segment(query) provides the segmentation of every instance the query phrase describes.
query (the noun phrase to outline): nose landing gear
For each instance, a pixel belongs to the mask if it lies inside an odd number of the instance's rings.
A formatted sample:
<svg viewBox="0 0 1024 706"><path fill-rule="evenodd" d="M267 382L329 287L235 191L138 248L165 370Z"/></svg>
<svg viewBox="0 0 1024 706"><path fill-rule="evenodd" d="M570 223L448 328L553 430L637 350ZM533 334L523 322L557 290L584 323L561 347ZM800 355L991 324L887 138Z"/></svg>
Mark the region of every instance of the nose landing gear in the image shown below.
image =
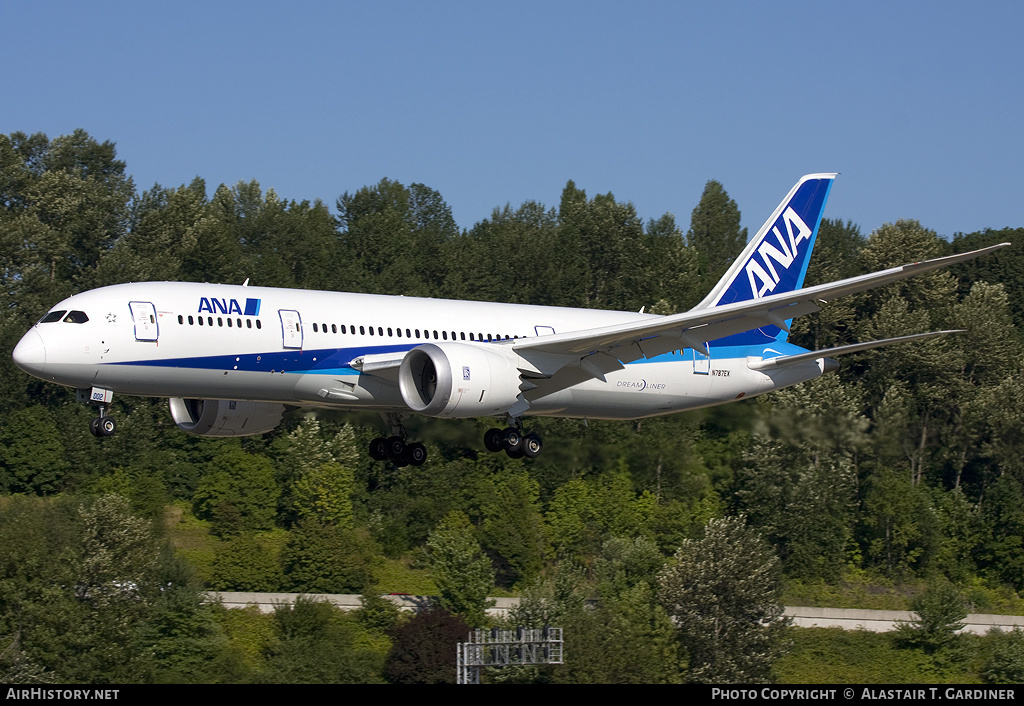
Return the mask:
<svg viewBox="0 0 1024 706"><path fill-rule="evenodd" d="M113 391L94 387L90 389L77 389L77 399L81 402L98 405L99 416L92 419L90 423L90 433L97 437L110 437L116 432L116 421L107 415L108 408L113 396Z"/></svg>

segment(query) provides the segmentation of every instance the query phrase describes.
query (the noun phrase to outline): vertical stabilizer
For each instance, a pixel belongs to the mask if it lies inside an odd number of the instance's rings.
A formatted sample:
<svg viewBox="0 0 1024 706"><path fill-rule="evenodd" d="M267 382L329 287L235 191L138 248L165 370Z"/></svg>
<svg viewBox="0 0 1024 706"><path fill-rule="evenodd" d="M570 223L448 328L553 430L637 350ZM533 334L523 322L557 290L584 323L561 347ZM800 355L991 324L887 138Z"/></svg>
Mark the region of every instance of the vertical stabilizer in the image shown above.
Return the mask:
<svg viewBox="0 0 1024 706"><path fill-rule="evenodd" d="M773 294L796 290L802 286L828 195L836 173L809 174L801 178L703 301L694 308L699 309L761 298Z"/></svg>

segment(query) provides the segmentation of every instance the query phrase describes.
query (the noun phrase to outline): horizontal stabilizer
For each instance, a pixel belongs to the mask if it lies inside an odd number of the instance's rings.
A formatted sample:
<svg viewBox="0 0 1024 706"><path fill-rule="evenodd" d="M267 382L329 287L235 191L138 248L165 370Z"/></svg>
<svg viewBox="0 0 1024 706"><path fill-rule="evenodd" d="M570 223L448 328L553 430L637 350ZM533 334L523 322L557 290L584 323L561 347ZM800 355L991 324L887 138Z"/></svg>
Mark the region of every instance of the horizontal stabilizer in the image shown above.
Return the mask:
<svg viewBox="0 0 1024 706"><path fill-rule="evenodd" d="M945 330L911 335L842 346L799 354L752 361L748 363L748 368L755 370L769 370L823 358L869 350L886 346L934 337L948 334L965 332L961 330Z"/></svg>

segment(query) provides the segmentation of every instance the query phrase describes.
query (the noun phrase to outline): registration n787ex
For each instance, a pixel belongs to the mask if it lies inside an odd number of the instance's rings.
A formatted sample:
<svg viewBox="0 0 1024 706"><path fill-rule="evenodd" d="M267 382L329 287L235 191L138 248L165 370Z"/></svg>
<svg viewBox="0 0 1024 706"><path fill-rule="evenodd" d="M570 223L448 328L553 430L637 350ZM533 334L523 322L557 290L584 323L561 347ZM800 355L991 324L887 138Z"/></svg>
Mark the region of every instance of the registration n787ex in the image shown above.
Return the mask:
<svg viewBox="0 0 1024 706"><path fill-rule="evenodd" d="M43 380L77 388L80 398L99 407L90 429L97 437L113 434L117 423L107 412L114 394L170 398L170 413L181 430L204 436L251 435L273 430L289 406L379 411L389 430L370 445L375 459L419 465L427 458L424 444L408 439L402 420L411 413L444 418L494 417L503 421L484 434L487 449L534 458L543 448L539 436L523 428L524 419L540 416L634 420L743 399L812 379L838 367L834 356L946 333L928 332L810 352L787 342L791 319L817 311L821 302L877 287L984 254L1003 245L804 288L804 278L834 174L811 174L799 180L705 299L690 311L666 316L639 313L271 288L241 285L164 282L119 284L85 292L59 302L24 335L12 354L20 369Z"/></svg>

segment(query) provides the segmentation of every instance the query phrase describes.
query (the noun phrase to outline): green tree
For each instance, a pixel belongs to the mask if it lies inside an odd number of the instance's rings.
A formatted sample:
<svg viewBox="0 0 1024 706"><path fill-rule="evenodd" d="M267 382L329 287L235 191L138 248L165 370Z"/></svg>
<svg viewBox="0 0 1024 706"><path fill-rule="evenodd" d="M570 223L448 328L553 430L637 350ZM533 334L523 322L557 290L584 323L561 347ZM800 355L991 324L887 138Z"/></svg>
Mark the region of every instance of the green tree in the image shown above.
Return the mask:
<svg viewBox="0 0 1024 706"><path fill-rule="evenodd" d="M213 559L213 575L211 581L212 587L218 590L233 591L254 591L273 592L281 589L283 582L279 565L275 558L259 540L249 532L228 538L225 542L218 546Z"/></svg>
<svg viewBox="0 0 1024 706"><path fill-rule="evenodd" d="M173 671L189 678L202 678L181 660L191 648L171 649L166 640L171 630L181 639L206 640L212 637L200 611L198 585L183 578L181 567L161 559L166 556L149 522L132 514L125 498L109 495L86 499L63 496L52 500L26 497L5 498L0 504L0 631L4 653L0 660L0 680L26 679L56 683L139 683L157 680ZM208 658L219 649L209 640L203 648L193 644Z"/></svg>
<svg viewBox="0 0 1024 706"><path fill-rule="evenodd" d="M919 485L911 485L908 478L884 466L874 470L867 480L861 516L865 561L886 575L895 578L908 578L911 571L923 569L936 548L935 544L937 525L933 519L927 491Z"/></svg>
<svg viewBox="0 0 1024 706"><path fill-rule="evenodd" d="M985 682L989 684L1019 684L1024 682L1024 631L1018 627L1007 633L994 628L988 632L986 649L981 674Z"/></svg>
<svg viewBox="0 0 1024 706"><path fill-rule="evenodd" d="M611 193L596 196L591 200L571 180L564 189L558 214L559 228L560 258L569 258L568 270L578 275L574 287L578 293L577 305L593 308L609 308L623 310L637 310L643 306L651 306L661 298L669 298L674 302L686 297L684 292L665 291L666 286L679 285L684 274L677 271L658 270L657 276L650 278L645 277L649 270L647 263L660 257L665 270L684 269L690 264L673 222L663 221L646 231L632 204L617 202Z"/></svg>
<svg viewBox="0 0 1024 706"><path fill-rule="evenodd" d="M275 641L266 649L263 679L271 683L306 684L347 684L380 683L384 657L366 646L362 631L357 622L339 614L329 603L299 595L293 605L277 605L274 614Z"/></svg>
<svg viewBox="0 0 1024 706"><path fill-rule="evenodd" d="M361 593L372 581L372 563L376 554L375 547L363 531L320 521L316 518L309 518L293 529L282 552L281 560L284 572L286 586L293 591L321 593Z"/></svg>
<svg viewBox="0 0 1024 706"><path fill-rule="evenodd" d="M467 515L460 511L452 511L438 524L427 540L431 575L438 587L439 592L438 605L445 610L463 617L472 625L483 625L488 602L487 597L494 585L494 572L490 561L482 551Z"/></svg>
<svg viewBox="0 0 1024 706"><path fill-rule="evenodd" d="M604 542L600 555L595 558L593 572L602 596L609 600L625 594L641 584L656 586L658 574L665 563L665 558L652 540L642 537L624 537L619 536L610 538Z"/></svg>
<svg viewBox="0 0 1024 706"><path fill-rule="evenodd" d="M680 683L683 677L682 661L675 628L665 609L654 600L654 591L647 583L640 583L611 600L603 601L593 609L573 613L564 624L566 663L548 669L552 683L595 684L649 684Z"/></svg>
<svg viewBox="0 0 1024 706"><path fill-rule="evenodd" d="M556 552L564 556L593 554L597 552L605 538L615 535L651 535L656 499L648 490L638 495L633 489L628 472L622 465L615 471L595 478L571 480L556 489L547 514L551 540Z"/></svg>
<svg viewBox="0 0 1024 706"><path fill-rule="evenodd" d="M449 244L449 266L443 292L445 297L544 305L573 305L579 303L580 292L578 286L583 267L581 255L563 243L564 234L558 226L557 212L534 201L527 201L514 210L508 205L501 209L494 209L491 217L476 224L462 237L454 238ZM506 285L515 280L516 286L511 288Z"/></svg>
<svg viewBox="0 0 1024 706"><path fill-rule="evenodd" d="M687 244L698 252L701 281L705 291L716 283L743 249L747 240L747 228L740 228L741 216L736 202L729 197L721 183L710 179L706 184L700 200L691 215L691 224L687 234Z"/></svg>
<svg viewBox="0 0 1024 706"><path fill-rule="evenodd" d="M867 447L868 420L862 415L859 391L833 376L827 376L762 397L758 405L758 422L742 463L737 466L733 502L777 549L787 575L807 579L837 580L842 571L853 532L858 462Z"/></svg>
<svg viewBox="0 0 1024 706"><path fill-rule="evenodd" d="M66 473L71 468L65 457L61 435L49 410L41 405L34 405L25 409L15 410L6 415L0 428L0 487L7 492L43 494L53 493L63 487Z"/></svg>
<svg viewBox="0 0 1024 706"><path fill-rule="evenodd" d="M238 446L225 446L209 463L194 496L196 517L212 520L214 532L223 536L254 530L269 529L273 526L277 511L277 502L280 492L274 478L274 469L270 461L264 456L247 453Z"/></svg>
<svg viewBox="0 0 1024 706"><path fill-rule="evenodd" d="M780 562L765 540L745 523L745 518L738 516L709 521L702 539L685 541L659 577L659 598L679 631L680 642L686 647L689 657L689 680L696 682L737 683L763 683L771 680L773 666L780 653L788 620L782 616Z"/></svg>
<svg viewBox="0 0 1024 706"><path fill-rule="evenodd" d="M506 582L513 583L531 579L540 573L546 552L546 540L539 502L539 484L522 470L509 473L496 474L486 488L480 501L480 510L482 514L481 535L485 547L499 555L507 566L504 572Z"/></svg>
<svg viewBox="0 0 1024 706"><path fill-rule="evenodd" d="M532 628L564 625L571 616L585 609L592 590L587 582L584 567L573 560L564 560L557 563L553 575L538 577L526 585L521 593L519 604L510 608L509 617L511 624Z"/></svg>
<svg viewBox="0 0 1024 706"><path fill-rule="evenodd" d="M911 607L917 617L911 621L898 623L896 629L896 640L905 646L924 649L928 653L933 654L941 650L949 650L959 644L960 638L959 630L963 628L963 620L968 616L968 605L956 587L944 580L930 582L924 591L914 596L911 601Z"/></svg>
<svg viewBox="0 0 1024 706"><path fill-rule="evenodd" d="M445 278L444 267L424 267L424 263L439 264L438 253L443 252L449 241L459 234L449 208L439 193L421 184L414 184L409 187L384 178L377 186L363 188L352 194L347 192L337 199L338 218L341 228L339 245L346 254L340 278L347 290L414 296L428 296L440 290Z"/></svg>

